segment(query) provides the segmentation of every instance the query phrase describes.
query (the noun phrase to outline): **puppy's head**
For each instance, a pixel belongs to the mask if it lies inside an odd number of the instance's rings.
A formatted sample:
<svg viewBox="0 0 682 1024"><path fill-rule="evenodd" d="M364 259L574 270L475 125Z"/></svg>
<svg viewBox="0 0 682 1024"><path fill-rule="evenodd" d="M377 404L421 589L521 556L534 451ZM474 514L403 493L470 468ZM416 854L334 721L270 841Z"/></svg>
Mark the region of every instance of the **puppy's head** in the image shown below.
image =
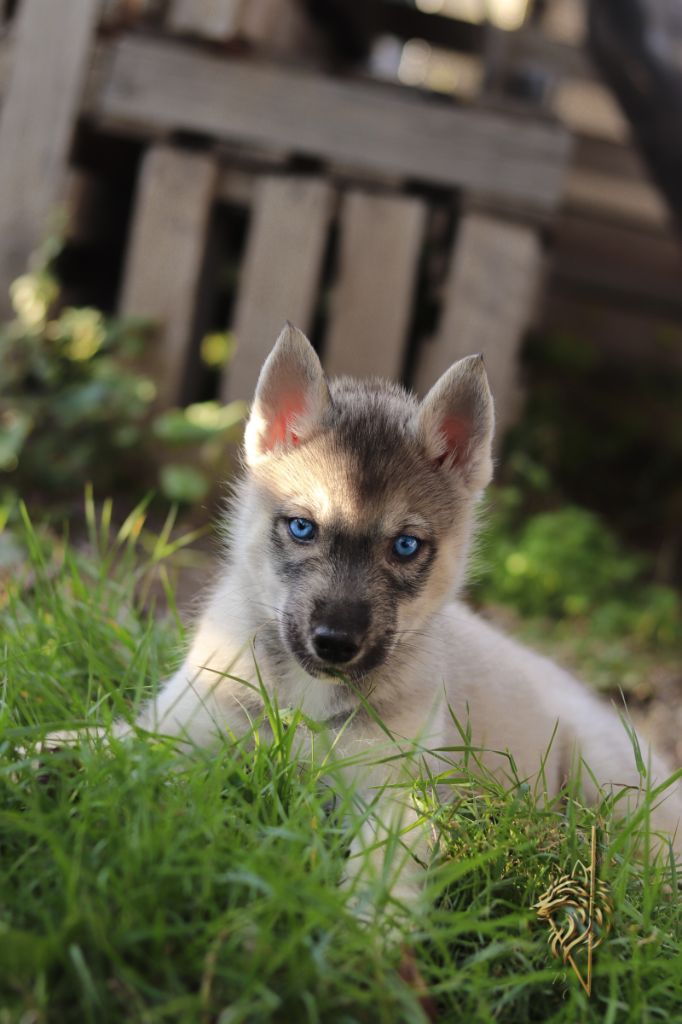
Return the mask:
<svg viewBox="0 0 682 1024"><path fill-rule="evenodd" d="M411 637L440 606L462 578L476 501L492 473L493 405L481 357L463 359L446 372L421 403L398 386L376 381L327 380L312 346L301 332L287 324L262 369L245 437L248 499L242 529L247 533L251 567L262 603L276 618L280 643L313 675L338 673L357 680L379 666L401 645L409 648Z"/></svg>

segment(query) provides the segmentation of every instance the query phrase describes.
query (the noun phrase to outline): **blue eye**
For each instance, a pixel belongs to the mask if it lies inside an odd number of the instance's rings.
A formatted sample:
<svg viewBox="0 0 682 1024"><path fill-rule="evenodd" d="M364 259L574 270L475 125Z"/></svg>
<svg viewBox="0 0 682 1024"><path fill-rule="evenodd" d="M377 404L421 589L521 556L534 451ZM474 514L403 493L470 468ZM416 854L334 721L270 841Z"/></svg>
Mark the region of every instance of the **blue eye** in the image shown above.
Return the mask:
<svg viewBox="0 0 682 1024"><path fill-rule="evenodd" d="M307 541L313 539L315 532L315 526L313 522L305 518L300 517L296 517L289 520L288 524L290 533L293 538L300 541Z"/></svg>
<svg viewBox="0 0 682 1024"><path fill-rule="evenodd" d="M408 559L414 556L421 546L421 541L416 537L406 534L402 534L393 541L392 549L394 554L402 559Z"/></svg>

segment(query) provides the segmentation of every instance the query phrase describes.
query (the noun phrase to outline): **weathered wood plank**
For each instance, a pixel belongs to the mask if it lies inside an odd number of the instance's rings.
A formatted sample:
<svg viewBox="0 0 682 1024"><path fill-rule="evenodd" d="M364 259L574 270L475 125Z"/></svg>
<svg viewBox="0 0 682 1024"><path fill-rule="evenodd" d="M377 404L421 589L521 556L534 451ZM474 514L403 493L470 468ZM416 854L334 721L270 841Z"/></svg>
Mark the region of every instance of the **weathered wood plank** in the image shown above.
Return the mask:
<svg viewBox="0 0 682 1024"><path fill-rule="evenodd" d="M612 295L615 300L646 303L677 311L682 310L682 254L676 237L644 224L608 223L567 209L557 220L552 262L552 279L595 294Z"/></svg>
<svg viewBox="0 0 682 1024"><path fill-rule="evenodd" d="M258 184L252 210L252 219L241 274L233 326L238 348L224 380L222 394L223 400L248 399L252 395L260 368L285 320L289 319L304 331L310 329L318 287L334 193L325 181L308 178L266 176Z"/></svg>
<svg viewBox="0 0 682 1024"><path fill-rule="evenodd" d="M456 238L437 336L421 345L414 381L417 390L423 394L455 360L472 353L483 352L495 402L499 436L515 417L518 403L517 362L522 337L533 315L541 271L541 248L538 234L531 226L504 221L472 211L463 215Z"/></svg>
<svg viewBox="0 0 682 1024"><path fill-rule="evenodd" d="M628 144L615 143L609 140L579 134L575 136L571 159L572 165L588 172L601 174L630 181L648 182L648 176L640 155Z"/></svg>
<svg viewBox="0 0 682 1024"><path fill-rule="evenodd" d="M178 33L187 33L218 41L224 41L237 32L246 5L245 0L172 0L168 15L168 25L171 30Z"/></svg>
<svg viewBox="0 0 682 1024"><path fill-rule="evenodd" d="M630 127L612 92L600 81L567 78L559 83L553 94L550 106L555 115L574 132L621 144L630 141Z"/></svg>
<svg viewBox="0 0 682 1024"><path fill-rule="evenodd" d="M236 36L260 49L279 54L318 53L317 34L312 27L302 4L297 0L173 0L168 16L168 24L171 30L179 34L195 35L216 41L225 41Z"/></svg>
<svg viewBox="0 0 682 1024"><path fill-rule="evenodd" d="M48 0L24 0L18 12L11 73L0 115L0 316L8 310L7 288L13 278L24 271L28 257L49 230L54 207L63 187L74 124L81 101L81 95L99 7L99 0L72 0L66 5Z"/></svg>
<svg viewBox="0 0 682 1024"><path fill-rule="evenodd" d="M216 160L212 155L184 151L164 145L151 147L144 159L136 195L132 233L127 254L120 304L120 313L153 319L159 323L159 331L143 363L157 385L157 404L161 407L177 403L182 399L195 311L195 306L218 170Z"/></svg>
<svg viewBox="0 0 682 1024"><path fill-rule="evenodd" d="M299 69L222 59L175 44L129 38L112 45L110 72L94 95L90 112L110 124L145 133L181 129L200 131L219 138L276 147L448 186L467 186L552 209L560 199L569 141L565 130L551 121L521 116L511 117L496 111L460 107L402 89L358 81L341 80Z"/></svg>
<svg viewBox="0 0 682 1024"><path fill-rule="evenodd" d="M241 31L246 39L260 49L282 56L305 56L319 60L321 44L319 34L306 14L305 5L298 0L249 0L245 6L242 20Z"/></svg>
<svg viewBox="0 0 682 1024"><path fill-rule="evenodd" d="M567 177L565 200L565 207L603 219L642 224L666 230L672 225L670 211L655 188L645 181L621 180L573 167Z"/></svg>
<svg viewBox="0 0 682 1024"><path fill-rule="evenodd" d="M333 298L328 332L323 351L325 368L332 375L378 376L399 380L402 371L426 216L426 204L419 199L377 195L355 191L347 194L341 208L339 274Z"/></svg>

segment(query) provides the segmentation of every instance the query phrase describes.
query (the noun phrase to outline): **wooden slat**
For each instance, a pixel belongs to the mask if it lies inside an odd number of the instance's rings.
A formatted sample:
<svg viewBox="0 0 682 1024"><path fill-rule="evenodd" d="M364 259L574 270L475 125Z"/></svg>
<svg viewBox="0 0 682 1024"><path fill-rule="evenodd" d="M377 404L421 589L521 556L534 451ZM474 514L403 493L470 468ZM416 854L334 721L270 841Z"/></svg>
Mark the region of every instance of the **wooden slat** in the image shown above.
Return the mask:
<svg viewBox="0 0 682 1024"><path fill-rule="evenodd" d="M315 28L305 10L305 4L298 0L250 0L245 8L243 20L243 32L246 39L260 49L279 56L298 57L318 62L322 46L319 33Z"/></svg>
<svg viewBox="0 0 682 1024"><path fill-rule="evenodd" d="M142 133L187 129L224 139L285 148L292 151L449 186L467 186L552 209L560 198L569 142L566 132L554 122L523 116L510 117L498 111L463 108L398 88L357 81L341 80L303 70L217 58L185 46L129 37L113 45L110 72L94 92L90 112L114 127L132 128Z"/></svg>
<svg viewBox="0 0 682 1024"><path fill-rule="evenodd" d="M587 30L586 22L587 16L585 0L554 0L542 11L540 23L542 28L542 34L547 36L551 39L560 41L565 45L577 48L584 42Z"/></svg>
<svg viewBox="0 0 682 1024"><path fill-rule="evenodd" d="M196 35L209 39L219 41L227 39L237 32L245 5L245 0L172 0L168 15L168 25L173 32Z"/></svg>
<svg viewBox="0 0 682 1024"><path fill-rule="evenodd" d="M7 288L12 279L25 270L28 257L50 229L50 219L64 183L67 161L99 7L99 0L71 0L66 4L43 0L24 0L18 12L11 72L0 116L0 315L8 312Z"/></svg>
<svg viewBox="0 0 682 1024"><path fill-rule="evenodd" d="M520 71L531 70L536 74L541 71L549 84L569 78L594 81L596 77L586 53L583 48L553 40L537 28L527 24L517 31L507 31L490 25L486 26L484 40L484 54L486 66L486 86L497 91L505 88L510 76Z"/></svg>
<svg viewBox="0 0 682 1024"><path fill-rule="evenodd" d="M310 178L266 176L257 185L245 257L243 261L233 327L237 344L236 354L223 383L222 396L225 400L251 399L261 366L285 320L289 320L305 331L310 330L322 264L334 192L325 181Z"/></svg>
<svg viewBox="0 0 682 1024"><path fill-rule="evenodd" d="M630 137L629 125L615 98L605 85L600 82L580 79L566 78L556 88L551 101L551 108L558 118L573 131L617 143L629 142Z"/></svg>
<svg viewBox="0 0 682 1024"><path fill-rule="evenodd" d="M159 331L143 363L157 385L157 404L162 407L179 402L182 398L199 281L206 244L211 208L217 182L217 162L212 155L187 152L159 144L149 150L144 159L136 196L132 234L127 255L120 305L120 313L149 318L159 323Z"/></svg>
<svg viewBox="0 0 682 1024"><path fill-rule="evenodd" d="M302 52L319 53L318 40L299 0L173 0L168 17L168 24L172 31L182 34L190 34L217 41L224 41L232 37L237 37L260 49L275 53L293 55Z"/></svg>
<svg viewBox="0 0 682 1024"><path fill-rule="evenodd" d="M552 265L553 279L596 294L611 295L625 303L643 302L678 311L682 308L682 251L675 235L663 233L655 227L647 229L644 224L607 223L576 212L564 211L557 220Z"/></svg>
<svg viewBox="0 0 682 1024"><path fill-rule="evenodd" d="M649 179L641 158L633 147L579 134L575 140L570 167L566 178L565 205L604 219L646 225L668 230L670 223L670 213L661 196Z"/></svg>
<svg viewBox="0 0 682 1024"><path fill-rule="evenodd" d="M422 344L415 374L415 387L422 395L454 361L466 355L479 352L483 353L495 401L499 437L516 416L518 403L517 362L522 337L533 316L541 271L541 247L537 232L531 226L499 220L488 215L472 212L463 215L457 233L438 331L433 339Z"/></svg>
<svg viewBox="0 0 682 1024"><path fill-rule="evenodd" d="M417 268L422 244L426 215L426 204L419 199L375 195L356 191L347 194L342 205L340 220L340 251L339 274L334 294L329 327L323 353L325 367L331 376L346 373L361 377L374 375L394 379L400 378L403 368L406 342L412 310Z"/></svg>
<svg viewBox="0 0 682 1024"><path fill-rule="evenodd" d="M573 167L567 176L565 205L583 213L592 214L601 219L612 219L617 221L639 223L666 230L670 227L671 215L659 193L645 181L621 180Z"/></svg>
<svg viewBox="0 0 682 1024"><path fill-rule="evenodd" d="M649 181L648 176L641 157L632 146L590 136L579 134L575 136L572 158L572 164L583 170L629 181Z"/></svg>

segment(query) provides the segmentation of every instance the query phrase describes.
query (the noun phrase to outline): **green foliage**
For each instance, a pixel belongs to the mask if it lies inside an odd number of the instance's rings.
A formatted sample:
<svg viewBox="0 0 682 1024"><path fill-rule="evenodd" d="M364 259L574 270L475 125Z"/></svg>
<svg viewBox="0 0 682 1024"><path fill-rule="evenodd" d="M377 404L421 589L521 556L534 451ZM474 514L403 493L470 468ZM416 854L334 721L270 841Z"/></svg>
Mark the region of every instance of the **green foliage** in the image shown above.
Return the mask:
<svg viewBox="0 0 682 1024"><path fill-rule="evenodd" d="M17 489L44 492L81 492L86 476L99 486L110 486L124 457L137 450L143 436L143 426L155 393L152 382L124 367L124 361L137 353L144 340L144 326L138 322L109 322L97 309L65 307L54 312L60 289L47 267L15 280L11 292L16 318L0 330L0 466Z"/></svg>
<svg viewBox="0 0 682 1024"><path fill-rule="evenodd" d="M164 496L174 503L197 503L205 498L209 490L210 484L205 474L192 466L169 463L160 468L160 484Z"/></svg>
<svg viewBox="0 0 682 1024"><path fill-rule="evenodd" d="M15 281L10 291L16 317L0 329L0 472L15 491L24 494L79 496L87 479L101 492L138 478L146 491L158 460L176 463L162 467L158 483L167 499L190 503L204 497L224 464L227 442L236 438L244 411L243 402L221 407L213 401L154 415L155 385L135 368L136 359L151 340L151 324L131 319L116 321L89 307L76 308L60 305L60 288L50 266L57 244L51 240L36 258L36 269ZM215 361L218 348L226 359L230 352L227 340L221 349L219 335L211 335L211 345L204 346ZM189 451L182 466L183 450Z"/></svg>
<svg viewBox="0 0 682 1024"><path fill-rule="evenodd" d="M154 435L160 440L170 444L189 444L210 441L239 427L244 411L242 402L235 402L223 407L216 402L204 402L191 405L184 409L171 409L157 416L153 425Z"/></svg>
<svg viewBox="0 0 682 1024"><path fill-rule="evenodd" d="M511 605L521 616L580 621L589 619L594 636L611 637L627 634L642 641L672 646L682 643L682 604L676 591L669 587L645 582L649 563L643 555L629 551L592 511L571 505L525 517L520 514L522 496L518 488L510 487L494 491L491 514L482 534L479 548L480 566L474 589L475 598L482 603Z"/></svg>
<svg viewBox="0 0 682 1024"><path fill-rule="evenodd" d="M195 503L204 499L219 478L225 475L225 452L228 442L233 441L239 436L242 421L246 413L246 405L241 402L233 402L225 406L215 402L208 401L191 405L183 409L175 408L159 414L153 421L152 430L154 437L163 444L170 457L175 456L184 448L194 455L192 463L169 462L161 466L159 476L161 491L168 500L181 503Z"/></svg>
<svg viewBox="0 0 682 1024"><path fill-rule="evenodd" d="M50 729L109 723L113 715L131 715L169 669L182 636L174 614L160 620L149 604L169 560L186 549L171 540L171 523L158 538L148 533L143 508L136 508L113 536L109 503L98 521L88 500L89 552L35 531L24 516L25 572L14 574L0 612L2 689L0 712L0 1023L28 1020L114 1024L121 1021L340 1024L425 1024L418 985L397 971L406 944L442 1021L552 1022L559 1024L677 1020L682 1002L682 905L670 895L671 867L634 860L637 825L611 822L611 802L589 811L569 794L541 803L510 771L505 782L488 776L465 743L442 778L418 781L414 797L437 842L428 883L432 906L415 921L398 916L390 903L369 923L356 918L338 881L344 873L347 843L358 823L354 805L343 802L331 814L328 770L291 756L297 720L273 710L275 742L235 745L227 738L211 752L180 750L165 738L144 733L127 741L84 739L76 748L38 755L34 746ZM570 971L549 955L546 926L537 920L532 906L550 881L585 855L588 827L601 819L610 831L599 874L609 884L615 913L611 932L595 954L594 992L588 1000ZM453 797L448 804L435 797L436 780ZM172 592L166 581L165 596L173 611Z"/></svg>

